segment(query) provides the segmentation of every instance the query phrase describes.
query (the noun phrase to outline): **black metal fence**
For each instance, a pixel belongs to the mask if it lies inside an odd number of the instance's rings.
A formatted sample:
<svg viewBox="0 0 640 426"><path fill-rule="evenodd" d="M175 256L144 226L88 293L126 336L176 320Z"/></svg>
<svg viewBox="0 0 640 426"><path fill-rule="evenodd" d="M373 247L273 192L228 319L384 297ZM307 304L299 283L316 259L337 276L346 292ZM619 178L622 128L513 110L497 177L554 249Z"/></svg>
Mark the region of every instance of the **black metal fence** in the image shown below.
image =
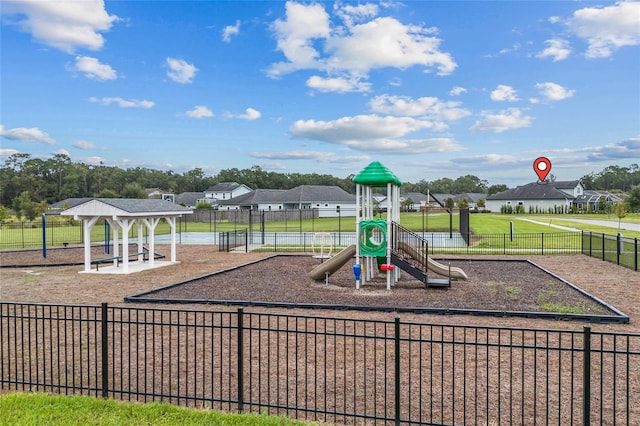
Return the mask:
<svg viewBox="0 0 640 426"><path fill-rule="evenodd" d="M220 232L218 236L218 245L219 251L229 252L236 248L241 247L245 249L243 250L247 253L249 244L248 233L246 230L244 231Z"/></svg>
<svg viewBox="0 0 640 426"><path fill-rule="evenodd" d="M495 234L475 234L469 235L469 246L459 233L422 233L416 233L428 242L430 254L514 254L580 254L582 247L581 232L559 232L557 233ZM318 244L316 237L318 233L310 232L291 232L287 233L269 232L247 232L245 250L260 250L278 252L288 252L295 251L306 252L313 251ZM330 238L331 244L338 249L358 242L355 232L325 232ZM219 233L220 240L228 238L233 240L232 233Z"/></svg>
<svg viewBox="0 0 640 426"><path fill-rule="evenodd" d="M582 253L592 257L600 258L604 261L615 263L637 271L639 270L640 258L639 242L637 238L631 238L623 237L620 233L614 236L601 233L597 233L582 231Z"/></svg>
<svg viewBox="0 0 640 426"><path fill-rule="evenodd" d="M432 424L584 424L640 424L640 334L597 332L585 326L583 330L551 330L426 324L410 322L338 318L231 311L198 311L128 307L0 303L0 373L2 389L82 394L136 401L162 401L180 405L246 412L263 412L331 423Z"/></svg>

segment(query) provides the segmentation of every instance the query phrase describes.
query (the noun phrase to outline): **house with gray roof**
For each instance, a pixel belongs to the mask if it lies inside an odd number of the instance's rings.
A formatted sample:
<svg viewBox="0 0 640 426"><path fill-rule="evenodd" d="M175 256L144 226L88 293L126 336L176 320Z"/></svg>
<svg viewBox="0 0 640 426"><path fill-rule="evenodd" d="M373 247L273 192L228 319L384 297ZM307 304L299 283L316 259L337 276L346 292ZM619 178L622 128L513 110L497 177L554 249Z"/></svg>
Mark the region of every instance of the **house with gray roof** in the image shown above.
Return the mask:
<svg viewBox="0 0 640 426"><path fill-rule="evenodd" d="M607 204L614 204L625 201L621 195L619 195L610 193L606 191L584 190L583 194L576 198L573 203L576 208L581 211L600 211L604 210Z"/></svg>
<svg viewBox="0 0 640 426"><path fill-rule="evenodd" d="M228 200L248 193L252 191L252 189L246 185L235 182L221 182L204 191L204 200L215 206L220 201Z"/></svg>
<svg viewBox="0 0 640 426"><path fill-rule="evenodd" d="M320 217L355 216L356 203L355 196L336 186L310 185L302 185L288 190L258 189L246 194L227 200L218 201L219 210L247 209L254 210L264 210L268 211L275 210L317 209Z"/></svg>
<svg viewBox="0 0 640 426"><path fill-rule="evenodd" d="M185 207L195 209L199 201L206 201L204 192L183 192L175 196L174 202L177 204L185 206Z"/></svg>
<svg viewBox="0 0 640 426"><path fill-rule="evenodd" d="M424 194L417 192L410 192L406 193L400 194L399 200L403 210L412 211L419 211L428 204L428 196Z"/></svg>
<svg viewBox="0 0 640 426"><path fill-rule="evenodd" d="M555 211L555 209L561 209L565 211L570 208L576 199L584 194L584 186L580 180L570 181L544 182L545 183L534 182L491 195L486 200L486 208L491 211L496 212L500 212L503 206L511 206L514 210L521 205L525 212L533 211L544 212Z"/></svg>
<svg viewBox="0 0 640 426"><path fill-rule="evenodd" d="M477 204L480 199L486 200L486 193L464 193L462 194L456 194L454 200L456 205L462 200L466 200L468 204L468 208L473 209L478 207Z"/></svg>

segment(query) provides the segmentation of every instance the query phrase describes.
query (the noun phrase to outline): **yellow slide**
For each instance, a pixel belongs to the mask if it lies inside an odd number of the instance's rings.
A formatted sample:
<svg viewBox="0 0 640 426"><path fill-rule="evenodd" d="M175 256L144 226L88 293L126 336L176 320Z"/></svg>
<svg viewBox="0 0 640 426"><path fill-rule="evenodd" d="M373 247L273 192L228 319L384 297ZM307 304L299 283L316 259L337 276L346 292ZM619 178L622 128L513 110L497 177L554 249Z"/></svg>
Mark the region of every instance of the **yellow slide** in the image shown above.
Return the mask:
<svg viewBox="0 0 640 426"><path fill-rule="evenodd" d="M342 250L334 256L315 267L309 274L310 277L315 280L325 280L327 272L330 276L339 269L346 263L353 258L356 252L356 247L354 243Z"/></svg>
<svg viewBox="0 0 640 426"><path fill-rule="evenodd" d="M458 279L467 280L468 278L467 274L459 267L451 267L449 271L449 267L438 262L427 256L427 268L432 271L440 275L447 277L449 276L449 272L452 279ZM424 256L415 248L405 242L398 242L398 249L403 251L416 260L423 263Z"/></svg>

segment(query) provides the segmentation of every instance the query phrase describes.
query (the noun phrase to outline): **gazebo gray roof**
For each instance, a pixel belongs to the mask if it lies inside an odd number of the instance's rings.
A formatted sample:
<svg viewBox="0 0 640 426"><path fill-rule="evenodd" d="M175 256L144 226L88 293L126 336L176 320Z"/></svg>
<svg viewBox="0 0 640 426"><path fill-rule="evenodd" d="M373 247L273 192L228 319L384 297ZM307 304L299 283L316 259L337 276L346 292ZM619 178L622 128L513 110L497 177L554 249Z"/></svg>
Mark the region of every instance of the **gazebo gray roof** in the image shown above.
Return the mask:
<svg viewBox="0 0 640 426"><path fill-rule="evenodd" d="M74 206L62 211L60 215L72 215L76 217L101 216L151 217L178 216L184 214L191 214L192 210L163 199L132 199L110 198L91 198L79 203Z"/></svg>

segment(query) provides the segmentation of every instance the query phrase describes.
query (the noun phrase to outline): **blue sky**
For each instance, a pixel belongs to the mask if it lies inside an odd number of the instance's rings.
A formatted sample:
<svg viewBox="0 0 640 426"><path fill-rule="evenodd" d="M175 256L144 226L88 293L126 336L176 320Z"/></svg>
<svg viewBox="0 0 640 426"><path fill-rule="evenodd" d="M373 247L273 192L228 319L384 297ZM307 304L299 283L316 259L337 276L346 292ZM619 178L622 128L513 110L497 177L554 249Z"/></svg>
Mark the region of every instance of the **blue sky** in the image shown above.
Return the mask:
<svg viewBox="0 0 640 426"><path fill-rule="evenodd" d="M212 175L223 169L259 167L282 173L325 173L340 177L356 173L372 161L381 161L403 181L413 182L472 174L493 184L502 183L512 186L536 180L532 165L538 156L548 156L557 180L571 180L614 164L622 166L640 162L640 2L544 1L267 2L221 1L1 1L0 160L19 152L45 159L62 152L75 161L124 167L145 167L184 172L197 167Z"/></svg>

